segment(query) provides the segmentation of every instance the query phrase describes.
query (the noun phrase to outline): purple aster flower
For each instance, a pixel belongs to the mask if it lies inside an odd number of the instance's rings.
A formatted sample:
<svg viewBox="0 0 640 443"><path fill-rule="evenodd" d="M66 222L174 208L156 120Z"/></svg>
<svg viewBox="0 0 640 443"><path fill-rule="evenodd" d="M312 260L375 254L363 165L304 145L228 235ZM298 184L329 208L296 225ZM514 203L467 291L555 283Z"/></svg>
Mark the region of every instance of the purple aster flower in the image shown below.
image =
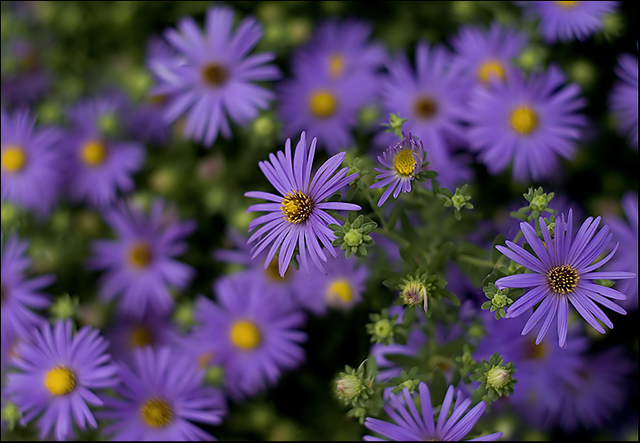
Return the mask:
<svg viewBox="0 0 640 443"><path fill-rule="evenodd" d="M165 38L178 51L179 57L168 63L162 58L155 60L151 69L160 81L151 93L170 96L164 117L168 123L187 113L184 136L203 142L208 148L216 141L219 131L226 138L230 138L231 134L228 118L242 126L256 118L260 109L266 109L274 96L273 92L253 82L280 79L280 72L277 67L267 63L274 59L274 54L265 52L247 56L263 35L258 21L251 17L244 18L236 30L232 32L234 14L232 9L225 7L214 7L207 10L204 37L193 18L189 17L181 19L178 24L178 30L170 29L164 33Z"/></svg>
<svg viewBox="0 0 640 443"><path fill-rule="evenodd" d="M293 157L291 151L291 140L287 139L284 152L280 151L275 155L270 153L270 162L264 161L259 163L260 168L281 196L259 191L248 191L244 196L264 199L271 202L251 205L246 212L265 211L269 213L253 220L249 225L250 232L262 224L249 238L248 244L260 239L253 249L253 259L268 246L272 245L264 264L265 270L279 249L279 276L284 276L297 245L302 267L308 271L308 255L320 271L325 272L320 260L327 261L320 243L335 257L338 257L331 243L336 237L332 230L326 225L339 222L325 210L361 210L360 206L351 203L322 201L338 191L357 177L357 173L346 176L348 167L338 170L344 159L346 152L335 154L320 167L312 179L311 174L317 139L313 139L307 154L306 133L302 132Z"/></svg>
<svg viewBox="0 0 640 443"><path fill-rule="evenodd" d="M452 69L460 73L461 81L466 81L471 86L481 84L488 85L493 78L504 82L507 74L507 67L512 65L512 59L520 55L527 42L528 38L526 34L517 31L513 28L504 26L498 22L492 22L488 31L477 26L462 26L456 36L452 39L451 44L455 52L452 61Z"/></svg>
<svg viewBox="0 0 640 443"><path fill-rule="evenodd" d="M619 132L622 136L626 136L631 146L638 148L638 57L630 54L621 54L618 58L618 64L614 70L618 78L615 83L609 97L609 106L616 119L616 126Z"/></svg>
<svg viewBox="0 0 640 443"><path fill-rule="evenodd" d="M569 159L574 155L576 142L587 122L586 117L578 112L587 102L580 95L580 87L574 83L567 83L566 78L556 66L551 66L546 72L532 73L525 79L522 73L515 69L509 70L508 81L502 83L494 82L490 88L475 88L471 94L467 114L469 125L468 133L471 149L479 154L478 159L485 164L490 174L500 174L513 161L513 180L525 181L531 178L535 180L553 176L558 170L559 156Z"/></svg>
<svg viewBox="0 0 640 443"><path fill-rule="evenodd" d="M45 439L55 427L55 439L62 440L73 438L73 423L84 431L87 427L96 428L97 423L88 405L101 406L102 402L95 391L112 387L118 383L116 366L110 362L111 357L106 351L108 345L96 329L86 326L73 335L71 320L57 322L53 327L47 323L33 333L32 341L21 343L17 350L18 355L12 362L17 371L8 374L7 389L23 415L21 422L24 426L42 413L38 423L40 439Z"/></svg>
<svg viewBox="0 0 640 443"><path fill-rule="evenodd" d="M3 234L0 288L1 292L1 332L2 336L16 335L21 336L27 336L33 328L45 323L45 319L31 309L47 309L51 303L49 295L41 292L42 288L52 283L55 279L53 275L45 275L29 279L25 279L25 272L31 263L31 259L26 255L27 241L20 241L17 235L9 237L5 245Z"/></svg>
<svg viewBox="0 0 640 443"><path fill-rule="evenodd" d="M596 303L600 304L620 314L626 314L625 310L610 300L624 300L628 297L615 289L596 284L592 280L603 279L615 280L631 278L636 275L630 272L614 271L593 272L610 260L616 251L617 247L603 259L594 263L610 242L612 235L607 224L595 235L600 219L587 218L573 238L573 211L569 211L568 219L565 221L564 215L556 219L553 239L542 217L539 220L544 241L537 237L534 227L526 223L519 224L527 242L534 252L535 256L528 252L524 248L509 241L505 242L507 247L496 245L497 249L510 259L530 270L529 273L512 275L498 279L495 284L497 288L531 288L506 309L506 318L516 317L530 311L536 304L541 303L523 327L522 334L526 334L546 315L544 322L536 338L536 345L540 343L557 314L558 343L561 348L566 346L569 304L573 305L581 316L598 332L606 333L596 318L609 327L614 328L612 322Z"/></svg>
<svg viewBox="0 0 640 443"><path fill-rule="evenodd" d="M305 319L303 312L297 309L290 300L269 289L259 286L253 281L236 274L220 278L215 284L214 291L217 299L217 303L201 296L197 299L195 312L199 333L207 337L214 349L214 353L223 366L225 374L225 387L232 399L238 401L254 396L268 387L275 384L283 371L296 369L304 361L304 350L300 344L306 340L306 334L298 329L304 325Z"/></svg>
<svg viewBox="0 0 640 443"><path fill-rule="evenodd" d="M124 362L130 366L133 362L134 351L139 348L150 346L157 349L163 346L168 346L176 343L179 336L178 330L176 326L168 315L162 316L155 315L152 311L147 311L144 316L135 316L119 313L112 324L107 328L104 335L109 342L109 351L114 359Z"/></svg>
<svg viewBox="0 0 640 443"><path fill-rule="evenodd" d="M618 1L524 1L515 3L524 8L524 16L532 20L539 20L538 30L543 38L547 43L566 42L577 39L583 41L602 28L602 21L605 15L613 12L617 9Z"/></svg>
<svg viewBox="0 0 640 443"><path fill-rule="evenodd" d="M59 158L55 150L55 145L60 137L60 131L53 128L35 129L35 118L31 118L29 111L15 111L11 116L3 107L0 111L1 181L1 195L2 201L10 201L15 204L33 212L42 217L46 216L57 202L61 180Z"/></svg>
<svg viewBox="0 0 640 443"><path fill-rule="evenodd" d="M301 272L297 273L294 278L294 299L299 306L317 315L325 315L328 308L343 310L348 310L361 301L369 271L367 266L360 264L355 258L347 259L339 250L337 258L329 257L325 265L326 274L314 269L310 276Z"/></svg>
<svg viewBox="0 0 640 443"><path fill-rule="evenodd" d="M378 207L382 206L393 191L393 198L396 199L401 192L406 193L411 192L411 182L421 170L424 157L423 143L411 134L403 133L403 138L394 145L389 146L383 153L383 157L378 156L378 160L385 169L373 168L377 171L381 173L375 177L378 181L370 186L370 189L376 189L389 185L378 201Z"/></svg>
<svg viewBox="0 0 640 443"><path fill-rule="evenodd" d="M117 240L99 240L92 243L93 255L89 260L88 265L93 270L106 270L100 281L100 296L107 301L119 297L119 307L123 313L139 317L143 316L149 311L161 316L166 314L172 309L174 302L169 286L181 290L186 288L194 274L193 268L173 258L185 252L187 248L184 238L196 228L195 221L178 221L176 215L165 212L165 202L158 198L152 202L148 217L140 210L121 201L114 209L105 209L104 218L118 235Z"/></svg>
<svg viewBox="0 0 640 443"><path fill-rule="evenodd" d="M27 40L19 38L11 41L2 47L3 61L3 67L0 79L0 96L3 104L14 109L16 108L33 106L49 91L51 83L51 76L43 67L43 48ZM16 69L5 70L5 57L12 60L12 64Z"/></svg>
<svg viewBox="0 0 640 443"><path fill-rule="evenodd" d="M408 119L403 126L403 130L413 134L424 143L430 165L439 175L438 180L446 186L454 185L467 180L471 177L471 171L464 165L459 163L452 153L455 148L467 145L461 117L469 87L460 79L460 73L450 68L452 60L451 54L444 46L438 45L433 46L421 41L416 46L416 65L414 70L405 53L398 54L395 60L387 65L390 74L382 82L382 101L386 116L392 113ZM382 132L373 139L376 145L387 147L396 142L393 134Z"/></svg>
<svg viewBox="0 0 640 443"><path fill-rule="evenodd" d="M116 389L117 398L103 395L106 410L99 412L99 418L113 421L104 428L104 432L115 440L144 441L190 441L213 440L213 437L192 422L198 422L214 425L220 424L227 411L227 407L224 397L220 391L203 385L204 371L193 365L183 352L165 347L156 350L150 347L135 350L134 364L130 367L123 363L119 364L119 372L122 382Z"/></svg>
<svg viewBox="0 0 640 443"><path fill-rule="evenodd" d="M638 305L638 195L633 193L628 193L623 196L622 203L622 208L626 217L626 223L622 218L612 215L605 217L613 235L613 240L619 244L619 249L614 257L605 267L606 270L622 270L635 273L635 277L619 282L616 287L618 291L628 296L627 299L620 302L621 306L627 309L637 309Z"/></svg>
<svg viewBox="0 0 640 443"><path fill-rule="evenodd" d="M377 80L367 72L358 71L348 76L344 76L334 79L324 71L324 66L321 59L311 59L297 67L292 78L285 79L277 87L280 100L278 107L279 116L284 126L283 135L292 136L302 131L308 132L310 136L322 140L318 145L331 154L350 148L354 143L352 132L357 123L358 113L365 99L371 96L369 91L377 86Z"/></svg>
<svg viewBox="0 0 640 443"><path fill-rule="evenodd" d="M426 441L430 440L443 441L459 441L469 433L480 418L486 407L486 403L482 401L467 412L471 402L470 398L463 399L460 391L458 391L452 413L447 418L454 396L454 386L450 385L446 394L436 423L434 423L434 415L436 411L432 406L429 390L425 383L421 382L419 386L419 399L421 407L421 412L417 408L414 399L406 386L401 394L391 394L384 409L387 414L395 423L385 421L369 417L365 419L364 425L370 430L383 436L392 441ZM469 441L494 441L501 437L503 433L499 432L472 439ZM386 439L366 435L362 438L366 441L385 441Z"/></svg>
<svg viewBox="0 0 640 443"><path fill-rule="evenodd" d="M72 107L69 111L71 127L64 141L67 175L66 186L71 199L76 202L85 202L94 206L110 206L116 199L119 193L128 193L134 189L133 175L142 168L145 156L144 145L134 141L122 141L114 138L113 135L104 130L105 122L117 120L123 106L120 95L107 98L85 100Z"/></svg>

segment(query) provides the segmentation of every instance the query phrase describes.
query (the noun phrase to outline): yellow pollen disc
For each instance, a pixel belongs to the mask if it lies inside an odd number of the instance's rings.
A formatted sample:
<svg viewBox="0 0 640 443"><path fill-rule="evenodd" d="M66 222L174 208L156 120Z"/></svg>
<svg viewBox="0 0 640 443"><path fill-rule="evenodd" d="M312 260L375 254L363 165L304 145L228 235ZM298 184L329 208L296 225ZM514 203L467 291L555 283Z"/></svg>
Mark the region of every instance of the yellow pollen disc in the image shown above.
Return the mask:
<svg viewBox="0 0 640 443"><path fill-rule="evenodd" d="M141 411L142 418L147 425L156 428L165 426L171 422L173 417L173 412L168 402L161 398L152 398L143 404Z"/></svg>
<svg viewBox="0 0 640 443"><path fill-rule="evenodd" d="M26 162L26 157L24 151L20 147L16 146L10 146L3 150L1 160L2 167L10 172L16 172L22 169Z"/></svg>
<svg viewBox="0 0 640 443"><path fill-rule="evenodd" d="M312 211L313 207L312 203L309 197L299 191L295 191L294 193L287 193L281 202L281 211L285 219L290 223L300 223L306 221L309 217Z"/></svg>
<svg viewBox="0 0 640 443"><path fill-rule="evenodd" d="M309 102L310 108L314 115L320 118L325 118L331 116L335 111L337 107L337 101L335 97L331 92L327 91L318 91L311 95L310 104Z"/></svg>
<svg viewBox="0 0 640 443"><path fill-rule="evenodd" d="M230 330L230 337L232 344L243 350L250 350L255 348L261 343L261 335L259 329L252 322L245 320L237 320L232 326Z"/></svg>
<svg viewBox="0 0 640 443"><path fill-rule="evenodd" d="M417 163L413 155L411 150L403 150L397 154L395 160L394 165L397 171L402 175L408 176L413 174L415 167Z"/></svg>
<svg viewBox="0 0 640 443"><path fill-rule="evenodd" d="M159 106L163 104L167 101L167 95L161 94L157 95L154 95L150 97L150 101L152 105L157 106Z"/></svg>
<svg viewBox="0 0 640 443"><path fill-rule="evenodd" d="M218 87L224 84L226 80L228 75L227 71L225 67L217 63L209 63L203 67L201 73L203 82L209 86Z"/></svg>
<svg viewBox="0 0 640 443"><path fill-rule="evenodd" d="M435 116L438 110L438 106L435 100L428 96L419 96L414 102L414 111L417 117L421 119L430 119Z"/></svg>
<svg viewBox="0 0 640 443"><path fill-rule="evenodd" d="M578 1L555 1L554 3L564 9L571 9L575 7L580 2Z"/></svg>
<svg viewBox="0 0 640 443"><path fill-rule="evenodd" d="M532 339L526 344L525 355L527 359L540 359L544 357L546 353L547 349L544 341L537 345L536 346L535 341L536 340Z"/></svg>
<svg viewBox="0 0 640 443"><path fill-rule="evenodd" d="M135 268L144 268L148 266L152 258L152 254L147 244L143 242L136 242L130 247L129 252L129 263Z"/></svg>
<svg viewBox="0 0 640 443"><path fill-rule="evenodd" d="M511 125L513 129L517 132L521 134L528 134L532 132L537 126L537 116L530 108L526 107L518 107L511 113L510 120Z"/></svg>
<svg viewBox="0 0 640 443"><path fill-rule="evenodd" d="M276 259L277 255L270 263L265 271L266 276L272 281L277 282L282 282L288 279L290 275L288 267L285 272L284 277L280 277L279 270L278 260Z"/></svg>
<svg viewBox="0 0 640 443"><path fill-rule="evenodd" d="M59 396L66 395L74 389L76 377L72 371L64 367L60 366L53 369L47 372L45 378L44 383L47 389L55 396Z"/></svg>
<svg viewBox="0 0 640 443"><path fill-rule="evenodd" d="M129 342L132 347L143 347L152 344L152 337L150 332L144 325L140 325L132 328L129 338Z"/></svg>
<svg viewBox="0 0 640 443"><path fill-rule="evenodd" d="M339 305L343 305L348 303L353 299L353 294L350 286L348 281L343 279L333 281L328 287L326 295L327 295L327 299L330 304Z"/></svg>
<svg viewBox="0 0 640 443"><path fill-rule="evenodd" d="M478 70L478 78L483 84L487 84L492 78L496 78L502 81L506 80L505 79L505 74L504 69L502 65L499 61L494 60L490 60L483 63Z"/></svg>
<svg viewBox="0 0 640 443"><path fill-rule="evenodd" d="M572 292L577 287L580 277L576 269L570 265L565 265L567 264L551 269L547 275L549 285L553 291L559 294L567 294Z"/></svg>
<svg viewBox="0 0 640 443"><path fill-rule="evenodd" d="M81 150L81 157L84 163L89 166L96 166L102 164L106 156L106 148L104 144L100 141L91 141L84 144Z"/></svg>
<svg viewBox="0 0 640 443"><path fill-rule="evenodd" d="M340 77L343 72L344 68L344 57L340 54L332 54L329 59L329 73L332 78L336 78Z"/></svg>

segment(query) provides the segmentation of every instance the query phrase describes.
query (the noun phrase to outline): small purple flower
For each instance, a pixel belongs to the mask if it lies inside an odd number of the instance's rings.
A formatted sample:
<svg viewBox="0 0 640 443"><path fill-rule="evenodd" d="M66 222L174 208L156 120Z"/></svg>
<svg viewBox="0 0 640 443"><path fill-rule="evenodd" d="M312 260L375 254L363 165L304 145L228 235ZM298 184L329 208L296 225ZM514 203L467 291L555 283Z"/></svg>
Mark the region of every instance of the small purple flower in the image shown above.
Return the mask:
<svg viewBox="0 0 640 443"><path fill-rule="evenodd" d="M293 291L295 303L316 315L325 315L328 308L343 310L348 310L361 301L369 271L367 266L358 263L357 258L348 259L339 250L337 258L329 257L325 265L326 274L315 270L310 275L300 272L294 275Z"/></svg>
<svg viewBox="0 0 640 443"><path fill-rule="evenodd" d="M519 70L510 69L506 83L494 82L490 88L475 88L470 95L467 116L469 124L468 134L471 150L479 153L478 159L485 164L490 174L500 174L512 161L513 165L513 179L522 182L531 179L536 180L553 176L558 170L558 156L570 159L575 152L577 140L587 122L586 117L578 112L587 102L580 95L580 87L574 83L567 83L566 78L556 66L551 66L546 72L530 74L526 79Z"/></svg>
<svg viewBox="0 0 640 443"><path fill-rule="evenodd" d="M115 440L143 441L192 441L213 440L212 436L191 422L193 421L214 425L220 424L227 411L227 405L221 391L203 385L204 371L195 366L181 351L164 347L156 350L150 347L135 350L134 364L130 367L123 363L119 363L119 371L122 382L116 389L117 397L103 396L106 409L99 413L99 418L111 421L103 430Z"/></svg>
<svg viewBox="0 0 640 443"><path fill-rule="evenodd" d="M510 27L506 27L494 20L487 31L477 26L462 26L456 36L452 39L451 44L454 50L454 55L452 61L452 69L459 72L461 76L461 81L466 81L471 86L481 84L487 85L494 80L504 81L508 72L507 67L512 66L512 59L520 55L528 40L527 35Z"/></svg>
<svg viewBox="0 0 640 443"><path fill-rule="evenodd" d="M195 221L178 221L176 216L165 211L165 203L159 198L152 202L148 217L140 210L121 201L114 209L105 209L104 218L118 235L118 240L99 240L92 243L93 255L89 260L88 265L93 270L106 270L100 281L100 296L107 301L119 297L119 307L123 313L142 318L149 310L160 316L167 314L173 307L174 301L168 287L174 287L181 290L187 287L194 274L193 268L173 258L185 252L187 248L184 238L196 228Z"/></svg>
<svg viewBox="0 0 640 443"><path fill-rule="evenodd" d="M199 325L195 331L202 337L207 336L215 354L223 366L225 375L225 387L231 398L237 402L256 395L271 385L275 384L283 371L296 369L304 361L304 350L300 344L306 340L306 334L298 329L304 325L305 317L302 311L297 309L290 300L273 291L260 286L253 281L236 274L220 278L215 284L214 289L218 304L202 296L197 299L195 314Z"/></svg>
<svg viewBox="0 0 640 443"><path fill-rule="evenodd" d="M337 202L323 202L357 177L357 173L346 176L348 167L338 170L347 153L342 152L332 156L319 168L313 178L311 174L317 139L313 139L307 154L306 133L302 132L293 159L291 152L291 140L287 139L284 152L280 151L275 155L270 153L270 162L265 161L258 163L262 171L281 196L259 191L251 191L244 194L248 197L265 199L271 202L251 205L246 212L265 211L269 213L253 220L249 225L250 232L262 224L249 238L248 244L260 239L253 249L253 259L268 246L272 245L264 264L265 270L279 249L279 276L284 276L297 245L302 267L308 271L308 255L320 271L325 272L320 260L327 261L319 240L334 258L337 255L331 243L336 237L332 230L328 228L327 224L338 223L326 210L361 210L360 206L351 203Z"/></svg>
<svg viewBox="0 0 640 443"><path fill-rule="evenodd" d="M638 195L630 192L623 196L622 202L622 208L627 221L617 216L611 215L606 218L613 235L613 240L619 244L619 249L614 257L605 267L606 270L622 270L635 273L635 277L630 279L625 280L617 284L617 290L626 295L627 299L620 302L621 306L627 309L638 309Z"/></svg>
<svg viewBox="0 0 640 443"><path fill-rule="evenodd" d="M35 118L31 118L29 111L16 111L11 115L3 107L0 111L1 179L1 195L2 201L9 201L31 211L44 218L57 202L60 189L61 179L59 157L55 149L55 144L59 141L61 133L56 128L35 129Z"/></svg>
<svg viewBox="0 0 640 443"><path fill-rule="evenodd" d="M425 383L421 382L419 386L419 397L421 408L421 413L417 408L414 399L406 386L401 394L391 394L384 409L387 414L395 423L385 421L369 417L365 419L364 425L370 430L387 438L385 439L367 435L362 438L366 441L384 441L388 439L392 441L459 441L467 435L475 425L486 408L486 404L483 400L467 412L471 402L470 398L463 399L459 391L457 395L452 414L447 418L454 396L454 388L451 384L447 391L436 422L434 423L435 410L432 406L429 390ZM495 441L502 436L502 431L469 440Z"/></svg>
<svg viewBox="0 0 640 443"><path fill-rule="evenodd" d="M17 69L5 69L4 62L0 82L0 95L2 103L13 109L32 106L36 105L38 101L42 99L49 90L51 85L51 76L43 67L43 56L46 50L41 45L24 39L18 38L7 42L7 45L2 47L3 63L5 58L13 60L13 64Z"/></svg>
<svg viewBox="0 0 640 443"><path fill-rule="evenodd" d="M609 107L616 119L616 126L620 134L627 137L629 144L633 147L638 148L638 57L630 54L621 54L618 58L618 65L614 68L617 78L609 97Z"/></svg>
<svg viewBox="0 0 640 443"><path fill-rule="evenodd" d="M601 29L604 16L615 11L618 5L618 1L521 1L515 3L524 8L524 15L531 20L538 20L538 30L546 43L567 42L577 39L582 41Z"/></svg>
<svg viewBox="0 0 640 443"><path fill-rule="evenodd" d="M375 189L390 185L378 200L378 207L382 206L393 191L393 198L396 199L401 192L406 193L411 192L411 182L421 170L424 157L424 151L422 142L412 135L403 133L403 139L395 144L388 147L383 153L383 157L378 156L378 160L385 169L373 168L377 171L381 173L375 177L378 181L370 186L370 189Z"/></svg>
<svg viewBox="0 0 640 443"><path fill-rule="evenodd" d="M135 185L133 175L142 168L145 156L144 145L134 141L122 141L114 138L112 134L106 133L103 129L107 121L116 122L123 107L118 96L101 99L89 99L78 103L69 110L71 125L63 144L66 156L66 187L72 200L76 202L85 202L94 206L107 206L112 204L120 193L127 193L133 190Z"/></svg>
<svg viewBox="0 0 640 443"><path fill-rule="evenodd" d="M17 235L9 237L5 243L3 234L2 248L1 275L0 285L1 293L1 333L3 337L16 335L22 337L27 336L33 328L45 323L45 319L31 309L46 309L51 303L50 296L41 292L42 288L52 283L55 279L53 275L45 275L29 279L25 279L25 272L31 264L31 259L26 255L27 241L20 241Z"/></svg>
<svg viewBox="0 0 640 443"><path fill-rule="evenodd" d="M12 360L13 366L19 371L8 373L7 389L23 415L21 422L24 426L40 414L39 425L39 439L45 439L55 428L55 438L59 440L73 439L73 422L83 431L88 427L97 428L97 423L88 405L101 406L103 403L94 391L114 387L118 382L116 366L110 362L111 357L106 351L108 345L96 329L86 326L73 335L71 320L57 322L53 328L47 323L40 330L36 330L30 342L22 342L17 349L18 356Z"/></svg>
<svg viewBox="0 0 640 443"><path fill-rule="evenodd" d="M458 158L453 156L453 149L467 145L466 136L461 118L469 88L461 79L460 73L451 69L452 54L442 45L431 45L422 41L417 44L415 54L415 70L411 65L405 53L399 53L393 62L388 63L389 74L382 82L382 101L386 116L393 113L407 119L402 129L413 134L424 143L430 167L439 174L438 181L446 186L454 185L467 180L471 177L471 172L466 166L458 162ZM374 139L374 144L386 147L395 142L394 135L382 131Z"/></svg>
<svg viewBox="0 0 640 443"><path fill-rule="evenodd" d="M227 7L213 7L206 12L204 37L194 19L189 16L180 20L176 29L169 29L163 34L180 56L168 62L163 58L156 59L151 69L161 82L151 90L152 94L167 95L170 99L164 115L165 121L172 122L182 115L187 114L184 132L185 136L204 143L207 147L212 146L220 131L225 138L231 138L231 131L227 118L242 126L256 118L260 109L266 109L274 96L273 92L254 82L280 79L280 72L276 65L268 64L276 55L267 52L246 56L262 37L261 25L253 18L244 18L233 33L234 11Z"/></svg>
<svg viewBox="0 0 640 443"><path fill-rule="evenodd" d="M612 322L602 310L597 306L596 302L620 314L626 314L625 310L610 300L625 300L627 296L614 289L594 283L593 280L602 279L612 280L632 278L636 275L630 272L614 271L593 272L610 260L616 251L617 247L603 259L594 263L610 242L612 235L607 224L595 235L600 219L587 218L573 238L573 211L569 211L568 220L563 217L556 218L553 239L542 217L539 220L544 242L537 237L535 230L531 225L523 222L520 226L525 239L536 255L527 252L524 248L509 241L505 242L507 247L496 245L497 249L509 258L533 272L502 277L495 282L497 288L531 288L506 309L506 318L516 317L530 311L536 304L540 303L523 328L522 335L527 334L546 315L544 322L536 338L536 346L540 343L557 314L558 344L563 349L566 345L569 310L569 302L573 305L581 316L598 332L606 333L596 318L609 327L614 328Z"/></svg>

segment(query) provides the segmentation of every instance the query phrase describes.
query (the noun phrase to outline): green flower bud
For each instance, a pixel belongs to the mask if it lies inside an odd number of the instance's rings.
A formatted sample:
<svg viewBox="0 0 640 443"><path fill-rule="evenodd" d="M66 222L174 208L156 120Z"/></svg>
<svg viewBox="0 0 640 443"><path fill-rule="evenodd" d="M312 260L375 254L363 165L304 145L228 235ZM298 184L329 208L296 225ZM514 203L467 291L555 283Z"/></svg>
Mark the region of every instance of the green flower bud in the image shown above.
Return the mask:
<svg viewBox="0 0 640 443"><path fill-rule="evenodd" d="M510 376L509 372L500 366L493 366L489 371L485 372L487 379L487 384L492 387L496 389L500 389L506 386L506 385L509 380Z"/></svg>
<svg viewBox="0 0 640 443"><path fill-rule="evenodd" d="M355 375L348 374L340 378L336 383L336 392L338 397L342 398L346 400L351 400L357 397L361 393L365 390L365 386L361 380Z"/></svg>
<svg viewBox="0 0 640 443"><path fill-rule="evenodd" d="M389 337L393 332L393 326L388 319L382 319L377 321L374 326L375 334L382 338Z"/></svg>
<svg viewBox="0 0 640 443"><path fill-rule="evenodd" d="M347 245L352 247L356 247L360 245L362 242L363 238L363 234L357 230L353 229L352 229L347 232L346 232L344 236L344 240Z"/></svg>
<svg viewBox="0 0 640 443"><path fill-rule="evenodd" d="M416 280L411 280L403 285L401 296L404 304L412 306L413 305L423 302L427 296L427 289L423 282Z"/></svg>
<svg viewBox="0 0 640 443"><path fill-rule="evenodd" d="M54 301L50 307L50 312L53 318L57 320L62 320L75 317L78 311L79 300L77 296L72 298L67 292Z"/></svg>

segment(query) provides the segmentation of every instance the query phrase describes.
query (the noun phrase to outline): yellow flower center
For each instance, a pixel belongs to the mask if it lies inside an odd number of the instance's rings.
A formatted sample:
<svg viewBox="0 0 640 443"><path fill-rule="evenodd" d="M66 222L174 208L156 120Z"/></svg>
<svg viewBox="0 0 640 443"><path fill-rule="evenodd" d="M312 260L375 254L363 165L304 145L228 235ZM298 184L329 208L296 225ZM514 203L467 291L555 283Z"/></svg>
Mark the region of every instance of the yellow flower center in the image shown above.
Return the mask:
<svg viewBox="0 0 640 443"><path fill-rule="evenodd" d="M414 103L414 111L417 117L421 119L430 119L435 116L438 110L438 106L435 100L428 96L419 96Z"/></svg>
<svg viewBox="0 0 640 443"><path fill-rule="evenodd" d="M138 269L147 267L152 259L152 254L150 249L148 245L144 242L136 242L130 247L129 252L129 262L133 267Z"/></svg>
<svg viewBox="0 0 640 443"><path fill-rule="evenodd" d="M81 153L81 158L84 163L89 166L95 166L99 165L103 163L106 156L106 147L101 141L97 140L93 140L86 143L82 146Z"/></svg>
<svg viewBox="0 0 640 443"><path fill-rule="evenodd" d="M132 347L143 347L152 344L152 336L149 330L144 325L140 325L134 327L131 331L129 338L129 342Z"/></svg>
<svg viewBox="0 0 640 443"><path fill-rule="evenodd" d="M331 55L329 59L329 73L332 78L336 78L340 77L343 72L344 68L344 57L340 54L336 53Z"/></svg>
<svg viewBox="0 0 640 443"><path fill-rule="evenodd" d="M537 126L538 120L536 114L528 107L523 106L517 108L511 113L510 120L511 125L514 130L520 134L528 134L532 132Z"/></svg>
<svg viewBox="0 0 640 443"><path fill-rule="evenodd" d="M19 146L11 145L3 150L1 160L2 167L10 172L16 172L22 169L26 162L26 156L23 150Z"/></svg>
<svg viewBox="0 0 640 443"><path fill-rule="evenodd" d="M237 320L232 326L230 330L230 337L232 344L243 350L250 350L255 348L261 343L261 333L253 322L246 320Z"/></svg>
<svg viewBox="0 0 640 443"><path fill-rule="evenodd" d="M577 287L580 277L576 269L570 265L561 265L563 266L556 267L549 271L547 275L549 285L553 291L559 294L567 294L572 292Z"/></svg>
<svg viewBox="0 0 640 443"><path fill-rule="evenodd" d="M344 279L340 279L332 282L328 287L326 293L327 299L329 304L336 305L343 305L348 303L352 300L353 296L352 290L350 285L348 281Z"/></svg>
<svg viewBox="0 0 640 443"><path fill-rule="evenodd" d="M76 378L73 372L65 367L59 366L47 372L44 383L47 389L55 396L60 396L65 395L74 390Z"/></svg>
<svg viewBox="0 0 640 443"><path fill-rule="evenodd" d="M331 92L324 90L315 92L311 95L310 104L310 108L313 113L316 116L320 118L325 118L333 115L336 110L337 106L337 101L335 97Z"/></svg>
<svg viewBox="0 0 640 443"><path fill-rule="evenodd" d="M408 176L413 174L415 167L417 163L415 159L411 150L403 150L397 154L394 164L396 169L401 175Z"/></svg>
<svg viewBox="0 0 640 443"><path fill-rule="evenodd" d="M478 70L478 78L483 84L487 84L492 78L496 78L502 81L506 80L505 79L505 73L504 69L502 65L499 61L495 60L488 60L482 64Z"/></svg>
<svg viewBox="0 0 640 443"><path fill-rule="evenodd" d="M295 191L294 193L287 193L281 202L281 211L284 216L283 218L287 219L289 223L302 223L308 219L313 209L313 204L308 196L299 191Z"/></svg>
<svg viewBox="0 0 640 443"><path fill-rule="evenodd" d="M575 7L580 2L578 1L555 1L554 3L564 9L571 9Z"/></svg>
<svg viewBox="0 0 640 443"><path fill-rule="evenodd" d="M284 277L280 277L279 270L278 262L276 256L270 263L265 271L265 273L268 279L275 282L283 282L287 280L290 275L290 266L285 272Z"/></svg>
<svg viewBox="0 0 640 443"><path fill-rule="evenodd" d="M141 414L144 421L148 426L156 428L163 427L170 423L173 417L173 411L167 401L161 398L152 398L143 404L141 410Z"/></svg>
<svg viewBox="0 0 640 443"><path fill-rule="evenodd" d="M224 84L228 76L227 69L226 71L225 67L217 63L210 63L205 65L202 69L201 74L203 82L208 85L214 87L218 87Z"/></svg>

